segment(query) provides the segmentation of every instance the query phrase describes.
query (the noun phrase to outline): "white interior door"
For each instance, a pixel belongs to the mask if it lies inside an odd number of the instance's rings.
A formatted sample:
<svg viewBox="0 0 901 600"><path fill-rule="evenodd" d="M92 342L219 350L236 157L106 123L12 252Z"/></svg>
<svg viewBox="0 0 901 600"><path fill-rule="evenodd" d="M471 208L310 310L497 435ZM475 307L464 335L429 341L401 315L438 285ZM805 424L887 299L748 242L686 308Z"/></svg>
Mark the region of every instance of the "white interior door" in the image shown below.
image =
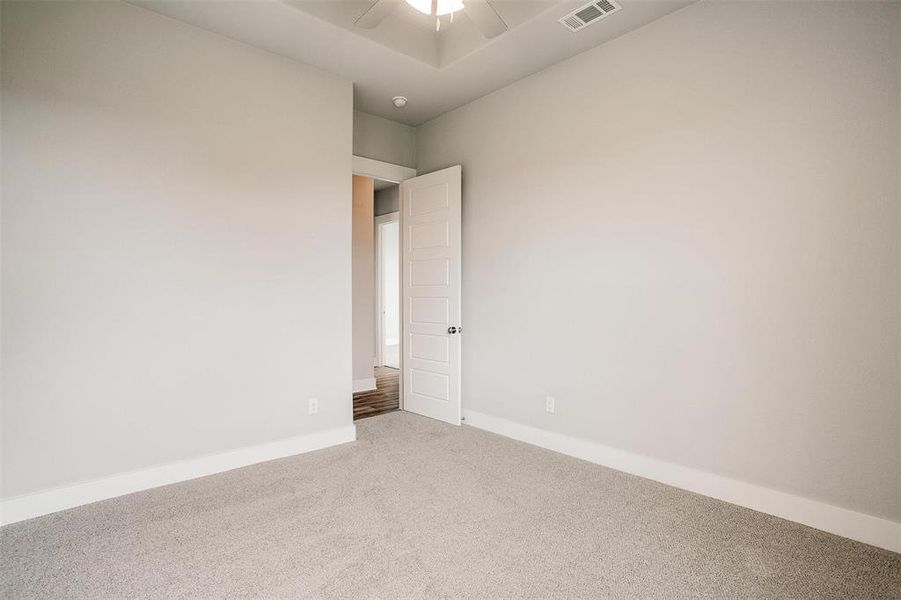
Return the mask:
<svg viewBox="0 0 901 600"><path fill-rule="evenodd" d="M403 376L402 392L404 410L459 425L461 418L461 166L454 167L406 180L401 185L402 266L403 280L402 290Z"/></svg>

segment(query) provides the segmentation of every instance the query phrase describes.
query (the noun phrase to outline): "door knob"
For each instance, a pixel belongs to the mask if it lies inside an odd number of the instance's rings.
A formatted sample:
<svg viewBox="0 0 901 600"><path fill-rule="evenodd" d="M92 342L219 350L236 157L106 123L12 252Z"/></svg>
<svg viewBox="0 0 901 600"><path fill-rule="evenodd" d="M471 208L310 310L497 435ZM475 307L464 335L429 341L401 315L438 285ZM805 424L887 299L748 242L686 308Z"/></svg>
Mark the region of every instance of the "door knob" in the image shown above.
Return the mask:
<svg viewBox="0 0 901 600"><path fill-rule="evenodd" d="M457 327L452 326L448 328L447 332L452 335L457 333Z"/></svg>

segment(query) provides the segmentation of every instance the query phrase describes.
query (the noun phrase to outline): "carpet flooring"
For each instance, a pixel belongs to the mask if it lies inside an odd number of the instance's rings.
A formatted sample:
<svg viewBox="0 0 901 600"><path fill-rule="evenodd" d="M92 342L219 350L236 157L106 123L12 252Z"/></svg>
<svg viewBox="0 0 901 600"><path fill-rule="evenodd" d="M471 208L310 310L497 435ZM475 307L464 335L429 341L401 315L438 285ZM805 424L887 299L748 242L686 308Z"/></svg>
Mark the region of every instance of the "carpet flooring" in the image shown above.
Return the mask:
<svg viewBox="0 0 901 600"><path fill-rule="evenodd" d="M333 599L525 598L686 599L690 598L901 599L901 556L773 517L598 466L467 427L455 427L400 411L358 421L358 442L118 498L4 527L0 532L0 589L6 598L312 598Z"/></svg>

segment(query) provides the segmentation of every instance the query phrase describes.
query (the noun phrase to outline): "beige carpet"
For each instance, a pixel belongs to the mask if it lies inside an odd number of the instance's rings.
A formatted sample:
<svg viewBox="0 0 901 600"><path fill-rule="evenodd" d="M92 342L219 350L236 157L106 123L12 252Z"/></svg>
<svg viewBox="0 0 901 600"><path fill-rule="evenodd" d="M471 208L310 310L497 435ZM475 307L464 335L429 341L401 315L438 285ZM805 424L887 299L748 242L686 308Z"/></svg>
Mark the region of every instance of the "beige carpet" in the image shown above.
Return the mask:
<svg viewBox="0 0 901 600"><path fill-rule="evenodd" d="M9 598L483 598L837 598L901 598L901 556L778 519L465 427L457 428L402 412L359 421L356 443L127 496L2 528L0 575L3 594Z"/></svg>

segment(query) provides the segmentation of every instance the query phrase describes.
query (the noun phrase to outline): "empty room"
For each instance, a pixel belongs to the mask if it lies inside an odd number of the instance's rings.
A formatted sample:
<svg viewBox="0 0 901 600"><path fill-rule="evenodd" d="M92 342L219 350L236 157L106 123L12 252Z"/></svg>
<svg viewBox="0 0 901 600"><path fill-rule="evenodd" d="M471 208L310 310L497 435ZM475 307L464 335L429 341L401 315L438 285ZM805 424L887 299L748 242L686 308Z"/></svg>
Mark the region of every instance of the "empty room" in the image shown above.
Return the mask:
<svg viewBox="0 0 901 600"><path fill-rule="evenodd" d="M0 597L12 599L252 598L369 599L901 599L901 2L890 0L0 0Z"/></svg>

